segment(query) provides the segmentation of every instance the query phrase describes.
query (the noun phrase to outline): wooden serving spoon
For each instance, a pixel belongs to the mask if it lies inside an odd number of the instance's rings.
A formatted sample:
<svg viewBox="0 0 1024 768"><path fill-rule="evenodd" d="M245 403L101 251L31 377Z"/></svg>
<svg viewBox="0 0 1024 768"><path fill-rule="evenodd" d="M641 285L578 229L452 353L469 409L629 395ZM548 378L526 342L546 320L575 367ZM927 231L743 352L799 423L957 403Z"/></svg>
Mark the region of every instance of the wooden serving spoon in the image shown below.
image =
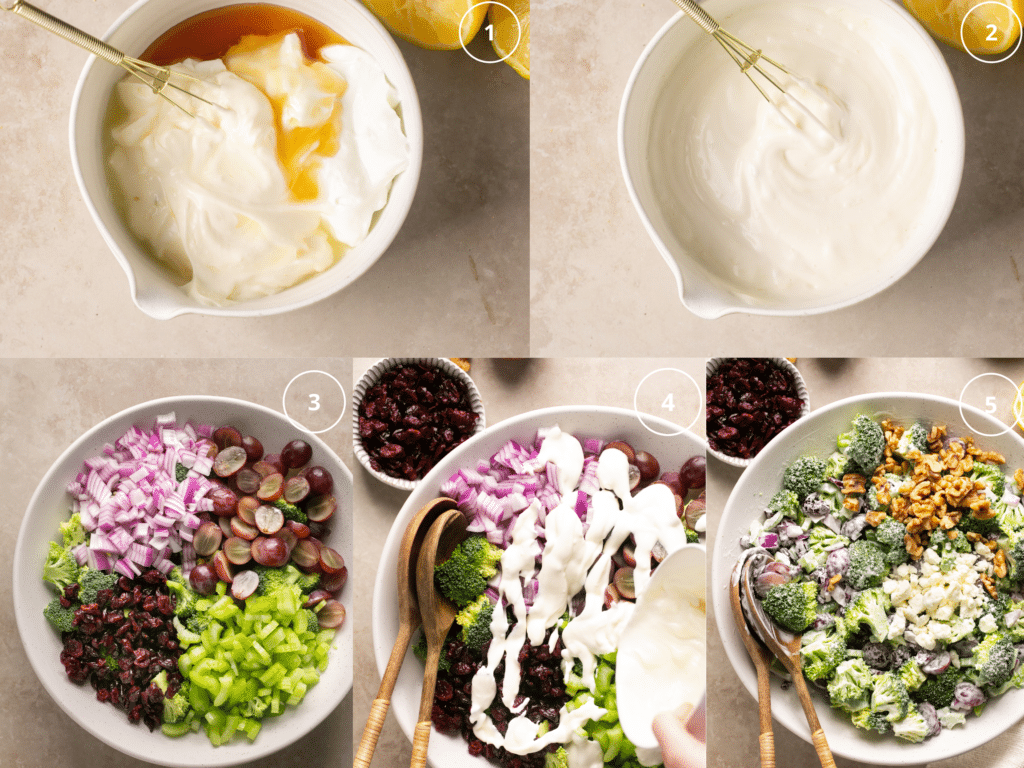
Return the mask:
<svg viewBox="0 0 1024 768"><path fill-rule="evenodd" d="M457 503L449 498L441 497L428 502L412 519L407 526L401 544L397 561L397 589L399 624L398 633L376 697L372 705L361 739L354 762L354 768L369 768L378 738L388 711L391 697L412 636L421 623L421 619L416 590L415 569L420 549L430 526L442 513L456 508Z"/></svg>
<svg viewBox="0 0 1024 768"><path fill-rule="evenodd" d="M416 570L417 593L423 621L423 629L427 644L427 653L418 719L414 734L411 768L422 768L426 766L428 745L431 728L431 717L440 656L445 639L459 611L452 602L435 589L434 574L435 566L447 560L457 545L466 538L467 518L458 510L443 512L430 527L419 553Z"/></svg>
<svg viewBox="0 0 1024 768"><path fill-rule="evenodd" d="M744 567L742 577L743 596L750 610L754 628L767 647L782 663L790 673L811 732L813 744L820 762L823 768L836 768L835 762L820 724L802 670L802 663L800 654L801 642L801 635L795 635L778 627L764 612L760 601L755 594L752 581L752 568Z"/></svg>
<svg viewBox="0 0 1024 768"><path fill-rule="evenodd" d="M749 555L757 550L747 550L734 567L730 582L730 601L737 630L753 663L757 677L760 730L759 743L761 764L762 768L775 768L774 740L770 701L771 691L769 666L773 655L752 633L743 610L740 593L741 583L745 576L744 571L751 567L753 558Z"/></svg>

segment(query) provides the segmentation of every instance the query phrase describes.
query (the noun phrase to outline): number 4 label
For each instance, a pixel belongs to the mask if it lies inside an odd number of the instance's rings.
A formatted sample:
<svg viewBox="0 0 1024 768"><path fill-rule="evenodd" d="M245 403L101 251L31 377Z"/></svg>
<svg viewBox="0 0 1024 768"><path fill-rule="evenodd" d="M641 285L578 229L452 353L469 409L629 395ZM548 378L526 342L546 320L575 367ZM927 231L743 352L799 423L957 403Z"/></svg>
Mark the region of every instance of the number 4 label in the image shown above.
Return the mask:
<svg viewBox="0 0 1024 768"><path fill-rule="evenodd" d="M674 411L675 407L673 395L672 393L669 393L661 405L662 408L667 410L670 412Z"/></svg>

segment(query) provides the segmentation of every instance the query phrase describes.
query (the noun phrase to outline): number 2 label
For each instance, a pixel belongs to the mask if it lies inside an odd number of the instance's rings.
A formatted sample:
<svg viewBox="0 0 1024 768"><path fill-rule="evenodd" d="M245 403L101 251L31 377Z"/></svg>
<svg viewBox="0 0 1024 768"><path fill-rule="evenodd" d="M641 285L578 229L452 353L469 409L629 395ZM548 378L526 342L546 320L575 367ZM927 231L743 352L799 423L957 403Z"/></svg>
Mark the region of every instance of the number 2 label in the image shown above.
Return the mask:
<svg viewBox="0 0 1024 768"><path fill-rule="evenodd" d="M985 27L989 31L989 35L985 39L989 42L998 42L997 32L998 28L995 24L990 24Z"/></svg>

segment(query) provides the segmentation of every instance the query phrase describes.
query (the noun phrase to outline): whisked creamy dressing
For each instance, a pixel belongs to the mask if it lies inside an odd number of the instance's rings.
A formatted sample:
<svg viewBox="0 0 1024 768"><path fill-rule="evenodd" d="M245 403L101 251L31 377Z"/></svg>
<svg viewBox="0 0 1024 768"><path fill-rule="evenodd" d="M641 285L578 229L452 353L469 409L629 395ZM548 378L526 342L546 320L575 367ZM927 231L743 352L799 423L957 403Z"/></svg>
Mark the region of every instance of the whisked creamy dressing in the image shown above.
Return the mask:
<svg viewBox="0 0 1024 768"><path fill-rule="evenodd" d="M577 727L607 712L591 701L569 713L563 706L558 726L539 736L537 725L521 714L511 720L503 737L486 712L499 689L494 672L504 657L506 670L501 683L501 700L514 713L523 712L528 702L514 706L522 678L517 656L526 641L539 646L548 630L554 628L547 643L553 649L560 635L563 642L562 673L571 671L577 658L582 662L584 682L593 690L597 657L614 651L635 606L624 600L603 611L604 595L611 576L611 557L632 533L636 542L634 584L639 596L649 583L651 551L659 541L669 554L686 545L685 528L677 515L673 493L666 485L651 485L632 496L629 490L628 461L621 451L607 448L599 458L597 476L601 488L591 496L590 524L585 534L576 510L583 465L583 450L576 438L555 427L547 433L537 459L539 471L547 461L555 464L562 493L561 503L547 514L544 524L546 542L542 550L537 531L541 505L535 501L515 521L510 542L502 557L498 605L494 611L491 625L492 639L485 664L473 678L470 716L476 738L520 755L536 752L549 744L570 742L570 766L588 765L595 750L572 735ZM585 596L584 609L559 632L557 626L574 596L582 591ZM539 587L533 604L528 612L522 586L536 575ZM510 629L504 608L511 605L516 622Z"/></svg>
<svg viewBox="0 0 1024 768"><path fill-rule="evenodd" d="M654 189L675 237L713 279L746 296L751 303L850 297L876 284L894 268L893 261L930 204L936 164L937 121L929 97L925 63L906 55L906 31L878 12L846 0L795 1L730 3L719 21L727 29L801 75L799 80L780 76L793 98L807 107L810 115L773 95L774 104L766 102L714 40L704 34L683 56L660 96L652 120L648 155Z"/></svg>

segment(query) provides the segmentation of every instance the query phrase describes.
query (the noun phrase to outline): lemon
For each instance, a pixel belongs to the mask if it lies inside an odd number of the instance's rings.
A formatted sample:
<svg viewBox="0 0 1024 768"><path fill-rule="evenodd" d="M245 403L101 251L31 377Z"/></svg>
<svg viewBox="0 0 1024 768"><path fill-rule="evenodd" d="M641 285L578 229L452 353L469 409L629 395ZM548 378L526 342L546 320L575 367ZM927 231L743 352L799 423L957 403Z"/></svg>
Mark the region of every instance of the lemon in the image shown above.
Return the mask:
<svg viewBox="0 0 1024 768"><path fill-rule="evenodd" d="M481 27L487 11L487 4L474 0L363 0L364 4L377 16L392 33L422 48L441 50L457 49L474 38ZM470 12L462 26L460 39L460 23L467 12Z"/></svg>
<svg viewBox="0 0 1024 768"><path fill-rule="evenodd" d="M500 58L512 52L505 61L523 77L529 80L530 58L530 0L502 0L503 5L509 7L512 12L501 5L492 4L488 12L488 21L492 29L492 46ZM518 17L519 25L515 24Z"/></svg>
<svg viewBox="0 0 1024 768"><path fill-rule="evenodd" d="M1021 33L1020 24L1013 11L1020 17L1024 17L1024 0L1000 0L979 5L983 0L903 0L906 7L932 34L951 46L964 50L964 41L970 52L979 55L1003 53L1015 44ZM961 39L961 25L963 25L963 43ZM966 16L967 22L962 24Z"/></svg>

